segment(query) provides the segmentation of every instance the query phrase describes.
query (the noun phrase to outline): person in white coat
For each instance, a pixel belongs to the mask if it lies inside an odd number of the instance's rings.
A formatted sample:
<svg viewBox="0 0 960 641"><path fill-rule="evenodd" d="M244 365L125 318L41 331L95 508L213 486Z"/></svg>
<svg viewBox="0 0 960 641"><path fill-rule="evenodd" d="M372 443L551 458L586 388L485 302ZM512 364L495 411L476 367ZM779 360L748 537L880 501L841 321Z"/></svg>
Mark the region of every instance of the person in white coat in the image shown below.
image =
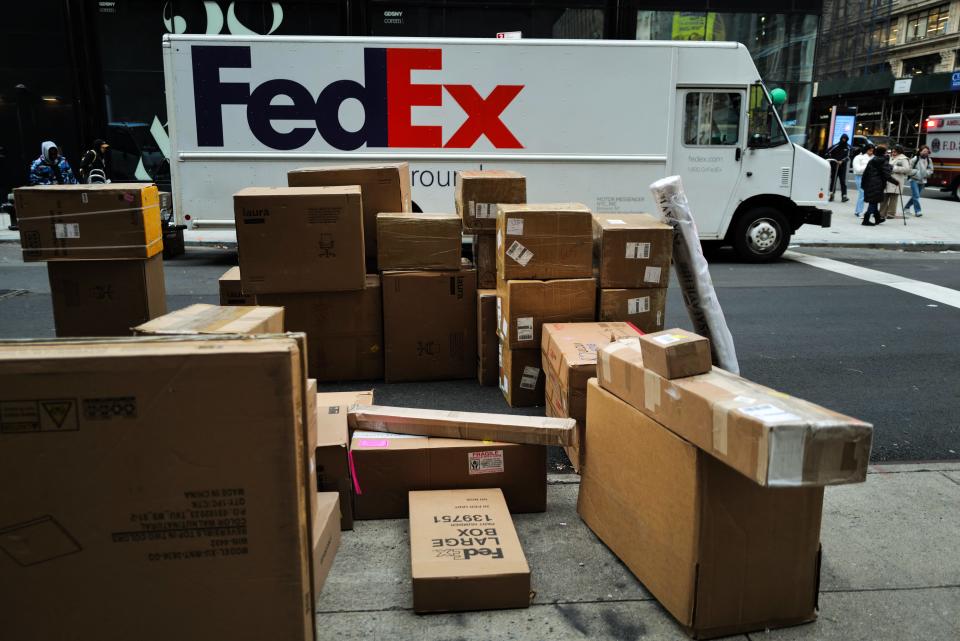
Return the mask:
<svg viewBox="0 0 960 641"><path fill-rule="evenodd" d="M911 169L908 182L911 190L911 198L904 206L904 214L906 214L906 210L913 206L916 218L922 216L921 210L920 197L922 190L933 171L932 166L932 160L929 158L930 150L928 146L924 145L920 147L916 156L909 161Z"/></svg>
<svg viewBox="0 0 960 641"><path fill-rule="evenodd" d="M911 170L909 159L904 155L902 146L896 144L891 153L889 163L891 167L892 175L897 184L887 183L885 187L884 198L880 214L886 219L896 218L897 201L900 197L908 176Z"/></svg>
<svg viewBox="0 0 960 641"><path fill-rule="evenodd" d="M852 162L852 166L856 187L858 192L858 196L855 207L855 216L860 217L863 212L865 204L862 186L862 177L868 163L874 156L874 150L875 148L873 144L868 143L864 148L862 152L855 157Z"/></svg>

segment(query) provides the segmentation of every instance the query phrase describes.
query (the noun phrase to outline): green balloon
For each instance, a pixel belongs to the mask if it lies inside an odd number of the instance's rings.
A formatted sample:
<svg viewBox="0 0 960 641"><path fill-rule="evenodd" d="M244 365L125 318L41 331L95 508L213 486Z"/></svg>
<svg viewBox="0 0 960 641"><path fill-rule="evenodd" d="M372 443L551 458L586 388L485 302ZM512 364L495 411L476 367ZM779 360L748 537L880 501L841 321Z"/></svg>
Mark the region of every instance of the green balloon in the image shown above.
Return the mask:
<svg viewBox="0 0 960 641"><path fill-rule="evenodd" d="M785 103L787 98L787 92L781 88L776 88L770 91L770 96L772 101L774 105L779 106Z"/></svg>

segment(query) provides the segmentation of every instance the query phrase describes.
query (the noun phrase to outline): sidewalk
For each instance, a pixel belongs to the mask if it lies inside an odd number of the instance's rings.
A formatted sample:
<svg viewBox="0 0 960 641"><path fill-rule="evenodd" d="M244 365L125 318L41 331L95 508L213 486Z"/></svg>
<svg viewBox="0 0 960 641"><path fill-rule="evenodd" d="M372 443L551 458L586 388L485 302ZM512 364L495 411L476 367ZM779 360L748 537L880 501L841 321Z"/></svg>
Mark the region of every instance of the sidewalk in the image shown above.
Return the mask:
<svg viewBox="0 0 960 641"><path fill-rule="evenodd" d="M685 640L685 634L633 576L586 527L576 513L578 475L550 475L547 513L514 517L532 572L533 604L529 609L417 616L412 611L407 520L357 522L353 532L344 532L340 550L317 605L319 639L364 640L417 639L421 641L461 639L555 641L582 639L628 641L641 638L648 641ZM794 628L729 637L741 641L902 641L908 639L941 640L960 639L960 463L873 466L865 484L827 488L821 538L823 549L819 620Z"/></svg>

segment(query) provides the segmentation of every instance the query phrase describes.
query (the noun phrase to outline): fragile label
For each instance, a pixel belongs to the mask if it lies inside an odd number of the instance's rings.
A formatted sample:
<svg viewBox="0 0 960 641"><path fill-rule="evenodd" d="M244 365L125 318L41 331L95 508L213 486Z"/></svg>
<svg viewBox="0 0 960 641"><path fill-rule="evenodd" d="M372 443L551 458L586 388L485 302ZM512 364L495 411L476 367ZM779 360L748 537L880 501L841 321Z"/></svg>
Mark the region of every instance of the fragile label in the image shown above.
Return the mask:
<svg viewBox="0 0 960 641"><path fill-rule="evenodd" d="M645 313L649 312L650 308L650 297L648 296L633 298L627 300L628 312L629 315Z"/></svg>
<svg viewBox="0 0 960 641"><path fill-rule="evenodd" d="M520 389L535 390L540 373L540 368L525 365L521 379L520 385Z"/></svg>
<svg viewBox="0 0 960 641"><path fill-rule="evenodd" d="M59 239L65 239L78 238L80 237L79 228L79 223L55 223L55 237Z"/></svg>
<svg viewBox="0 0 960 641"><path fill-rule="evenodd" d="M511 258L520 265L525 267L527 265L534 255L531 251L525 248L522 244L515 240L508 249L506 253Z"/></svg>
<svg viewBox="0 0 960 641"><path fill-rule="evenodd" d="M644 281L647 282L659 283L661 278L661 267L657 267L647 266L644 273Z"/></svg>
<svg viewBox="0 0 960 641"><path fill-rule="evenodd" d="M472 201L468 201L468 206L472 211L475 218L480 219L495 219L496 215L497 205L494 203L475 203Z"/></svg>
<svg viewBox="0 0 960 641"><path fill-rule="evenodd" d="M479 474L504 473L505 469L504 462L503 449L498 450L486 450L468 453L468 473L471 475Z"/></svg>
<svg viewBox="0 0 960 641"><path fill-rule="evenodd" d="M628 259L647 259L650 257L651 249L651 243L647 242L627 242L625 256ZM657 268L657 276L656 280L659 281L659 268ZM649 281L649 278L644 279Z"/></svg>
<svg viewBox="0 0 960 641"><path fill-rule="evenodd" d="M523 219L519 218L508 218L506 226L506 235L522 235L524 228L524 223Z"/></svg>
<svg viewBox="0 0 960 641"><path fill-rule="evenodd" d="M762 404L750 407L738 408L741 412L766 423L788 421L799 421L800 417L792 413L770 404Z"/></svg>
<svg viewBox="0 0 960 641"><path fill-rule="evenodd" d="M686 336L679 334L667 334L659 336L653 337L652 336L652 340L662 345L667 346L685 339Z"/></svg>
<svg viewBox="0 0 960 641"><path fill-rule="evenodd" d="M521 317L517 319L517 341L530 341L534 339L533 322L533 317Z"/></svg>

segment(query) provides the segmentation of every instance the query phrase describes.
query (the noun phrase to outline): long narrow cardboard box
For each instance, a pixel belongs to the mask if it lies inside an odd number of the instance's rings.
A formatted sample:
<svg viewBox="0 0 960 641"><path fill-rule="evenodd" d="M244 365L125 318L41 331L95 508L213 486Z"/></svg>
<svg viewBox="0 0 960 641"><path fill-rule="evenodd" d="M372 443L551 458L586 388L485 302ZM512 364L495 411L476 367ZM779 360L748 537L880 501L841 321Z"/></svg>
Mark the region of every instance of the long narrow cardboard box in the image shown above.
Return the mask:
<svg viewBox="0 0 960 641"><path fill-rule="evenodd" d="M257 334L280 333L284 332L284 311L282 307L257 306L223 306L204 304L194 304L153 319L132 329L136 335L217 334Z"/></svg>
<svg viewBox="0 0 960 641"><path fill-rule="evenodd" d="M349 410L349 422L351 429L450 438L497 441L537 445L567 445L571 442L576 423L573 419L563 419L529 416L435 410L414 408L356 405Z"/></svg>

